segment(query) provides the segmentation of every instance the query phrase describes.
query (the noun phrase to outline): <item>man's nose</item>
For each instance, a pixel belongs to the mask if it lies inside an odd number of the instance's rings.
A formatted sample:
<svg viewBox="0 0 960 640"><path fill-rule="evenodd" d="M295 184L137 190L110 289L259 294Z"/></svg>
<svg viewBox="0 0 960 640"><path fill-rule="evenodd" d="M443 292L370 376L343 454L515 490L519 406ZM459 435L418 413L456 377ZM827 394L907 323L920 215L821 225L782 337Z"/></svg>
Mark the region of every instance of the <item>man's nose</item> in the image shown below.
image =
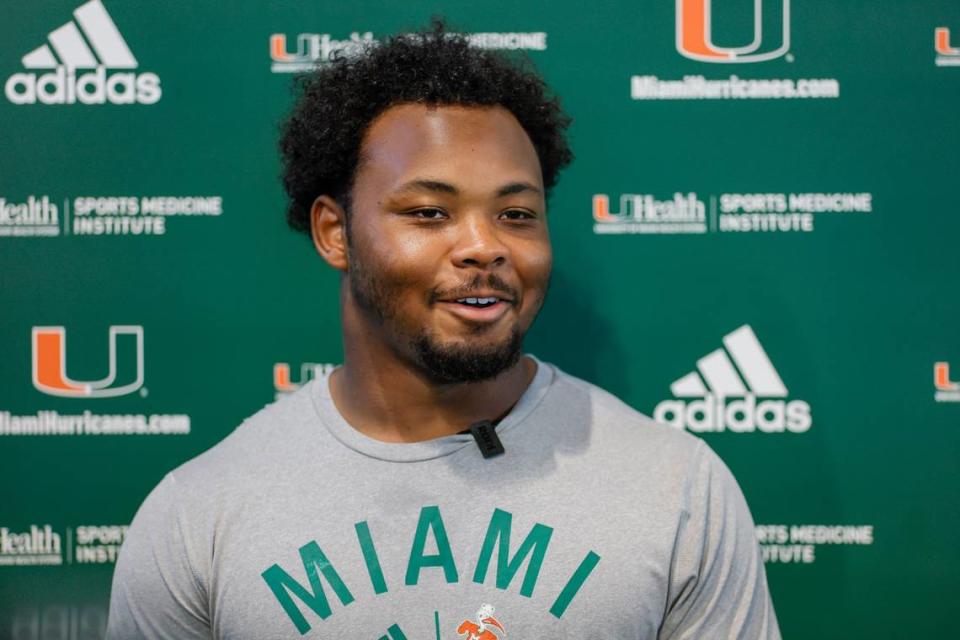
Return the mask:
<svg viewBox="0 0 960 640"><path fill-rule="evenodd" d="M507 262L509 252L508 248L502 241L495 222L486 215L470 215L464 217L457 227L457 234L456 245L451 257L455 265L459 267L472 267L487 268L499 266Z"/></svg>

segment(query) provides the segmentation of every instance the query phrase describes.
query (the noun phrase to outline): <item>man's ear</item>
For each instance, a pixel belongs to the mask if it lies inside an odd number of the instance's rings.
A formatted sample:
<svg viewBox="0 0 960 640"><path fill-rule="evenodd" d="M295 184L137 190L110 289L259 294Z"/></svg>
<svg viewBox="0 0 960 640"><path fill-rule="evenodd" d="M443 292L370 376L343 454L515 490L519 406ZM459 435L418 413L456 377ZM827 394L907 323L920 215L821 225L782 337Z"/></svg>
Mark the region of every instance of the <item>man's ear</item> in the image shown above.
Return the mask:
<svg viewBox="0 0 960 640"><path fill-rule="evenodd" d="M316 249L326 262L335 269L346 272L348 266L346 228L347 223L346 214L342 207L331 197L327 195L322 195L317 198L312 205L310 214L311 228L311 236Z"/></svg>

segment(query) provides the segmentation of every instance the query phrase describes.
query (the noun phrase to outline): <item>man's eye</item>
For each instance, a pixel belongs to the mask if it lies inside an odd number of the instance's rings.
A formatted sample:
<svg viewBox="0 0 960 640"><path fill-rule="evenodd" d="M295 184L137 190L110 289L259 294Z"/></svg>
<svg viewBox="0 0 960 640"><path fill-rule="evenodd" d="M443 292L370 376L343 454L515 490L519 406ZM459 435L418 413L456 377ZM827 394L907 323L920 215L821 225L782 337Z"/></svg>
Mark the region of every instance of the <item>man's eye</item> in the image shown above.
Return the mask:
<svg viewBox="0 0 960 640"><path fill-rule="evenodd" d="M533 219L536 217L531 212L523 210L514 209L505 211L501 215L505 218L511 220L526 220Z"/></svg>
<svg viewBox="0 0 960 640"><path fill-rule="evenodd" d="M446 217L446 213L442 210L437 208L425 208L423 209L419 209L409 212L410 215L416 218L423 219L438 220Z"/></svg>

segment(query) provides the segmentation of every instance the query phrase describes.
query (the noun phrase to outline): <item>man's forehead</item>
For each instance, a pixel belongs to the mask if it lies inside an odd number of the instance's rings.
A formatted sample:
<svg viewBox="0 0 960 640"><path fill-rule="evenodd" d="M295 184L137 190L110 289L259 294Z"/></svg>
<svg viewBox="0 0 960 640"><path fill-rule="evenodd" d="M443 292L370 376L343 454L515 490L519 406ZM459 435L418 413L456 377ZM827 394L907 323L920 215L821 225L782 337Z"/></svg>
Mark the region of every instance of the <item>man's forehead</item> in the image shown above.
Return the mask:
<svg viewBox="0 0 960 640"><path fill-rule="evenodd" d="M542 186L539 161L532 143L520 124L509 111L500 106L484 107L449 105L404 104L392 107L376 118L368 129L362 145L362 169L374 172L399 186L422 174L448 178L480 178L484 174L510 173L538 187Z"/></svg>

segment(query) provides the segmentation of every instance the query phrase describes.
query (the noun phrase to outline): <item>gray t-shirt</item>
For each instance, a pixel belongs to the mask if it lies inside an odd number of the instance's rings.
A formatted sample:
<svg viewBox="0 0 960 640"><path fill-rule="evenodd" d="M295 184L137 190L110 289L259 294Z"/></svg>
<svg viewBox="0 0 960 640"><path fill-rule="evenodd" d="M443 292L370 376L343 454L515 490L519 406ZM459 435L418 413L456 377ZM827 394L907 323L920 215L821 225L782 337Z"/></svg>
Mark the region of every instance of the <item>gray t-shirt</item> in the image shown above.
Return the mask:
<svg viewBox="0 0 960 640"><path fill-rule="evenodd" d="M516 406L496 428L507 452L485 460L471 435L453 435L418 443L386 443L368 438L346 423L331 400L327 378L320 378L257 413L216 446L168 474L139 508L120 553L113 583L107 638L310 638L382 640L475 640L564 638L623 639L776 639L780 636L748 507L730 471L700 439L649 420L601 389L538 361L537 375Z"/></svg>

